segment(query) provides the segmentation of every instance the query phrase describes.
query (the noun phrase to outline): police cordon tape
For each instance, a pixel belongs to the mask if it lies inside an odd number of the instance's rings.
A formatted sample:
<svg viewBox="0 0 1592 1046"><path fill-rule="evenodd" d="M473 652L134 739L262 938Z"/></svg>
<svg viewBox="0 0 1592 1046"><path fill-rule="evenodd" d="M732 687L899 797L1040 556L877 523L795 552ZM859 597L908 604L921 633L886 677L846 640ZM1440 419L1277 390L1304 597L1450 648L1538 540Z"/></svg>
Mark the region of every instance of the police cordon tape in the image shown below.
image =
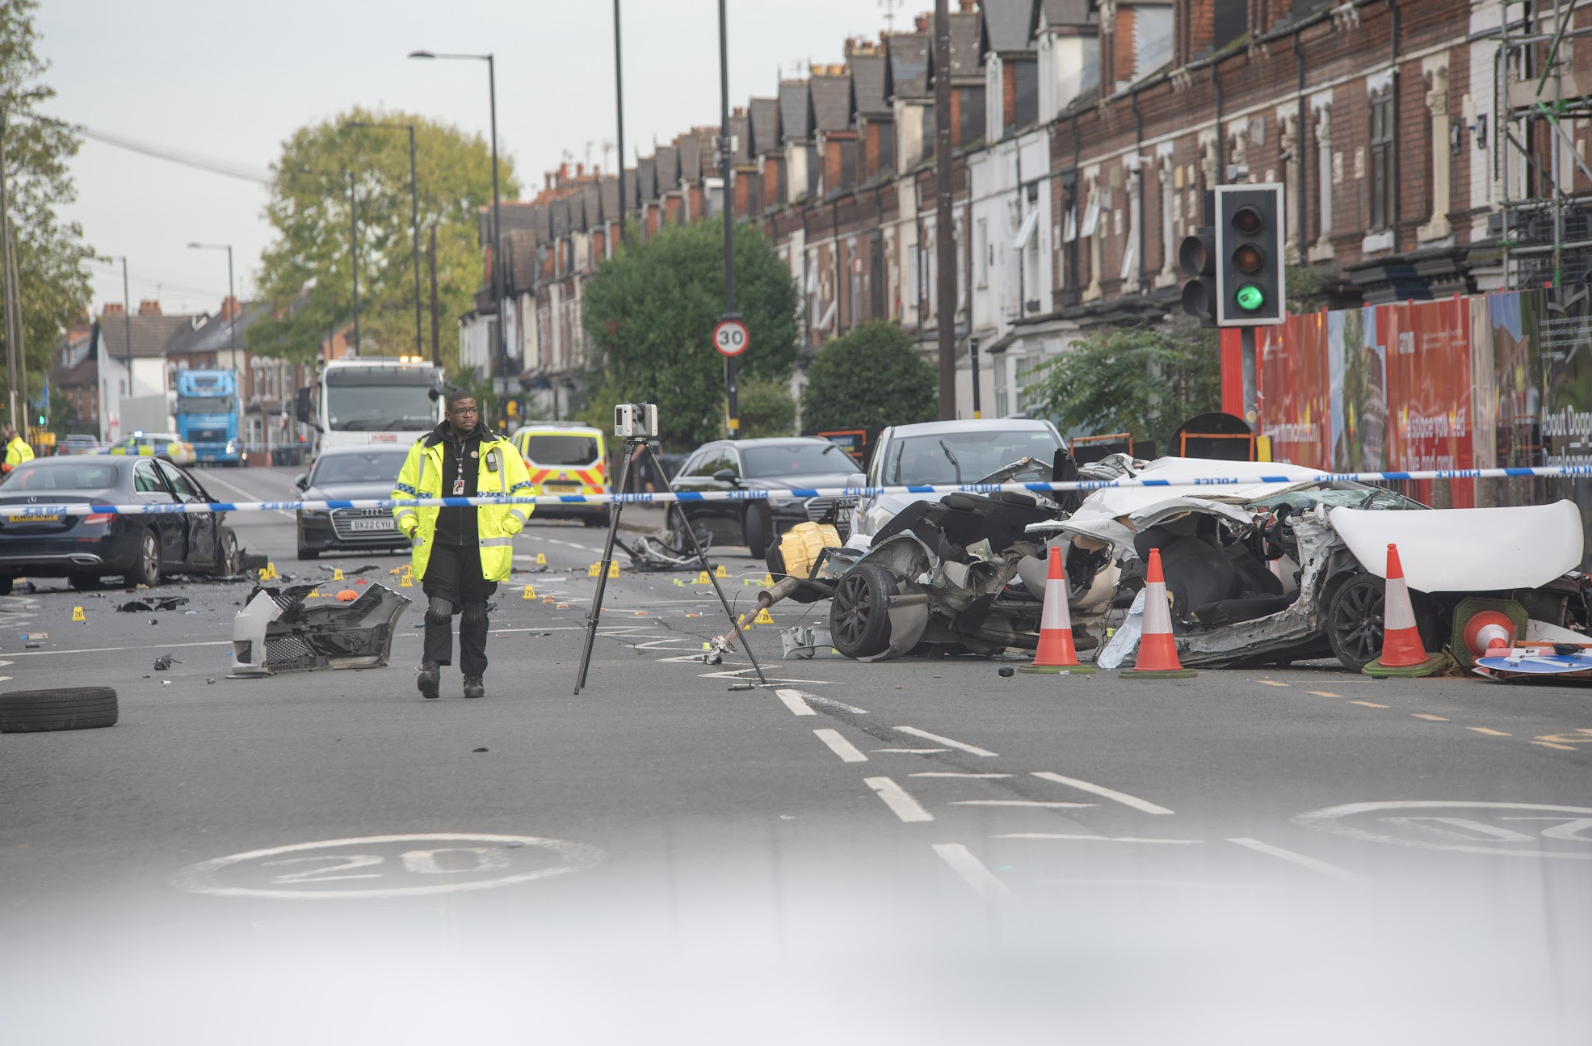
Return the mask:
<svg viewBox="0 0 1592 1046"><path fill-rule="evenodd" d="M846 498L899 494L1014 493L1090 492L1116 488L1165 488L1278 485L1295 486L1335 482L1371 483L1397 481L1509 478L1551 478L1592 479L1592 465L1519 467L1459 470L1398 471L1278 475L1261 473L1238 477L1126 477L1109 480L783 489L779 490L740 489L726 491L587 495L583 494L295 501L165 503L118 505L85 503L35 504L0 503L0 515L12 520L22 517L76 515L153 515L267 511L325 511L351 509L589 504L635 505L727 501L785 501L819 497ZM0 497L15 493L0 487Z"/></svg>

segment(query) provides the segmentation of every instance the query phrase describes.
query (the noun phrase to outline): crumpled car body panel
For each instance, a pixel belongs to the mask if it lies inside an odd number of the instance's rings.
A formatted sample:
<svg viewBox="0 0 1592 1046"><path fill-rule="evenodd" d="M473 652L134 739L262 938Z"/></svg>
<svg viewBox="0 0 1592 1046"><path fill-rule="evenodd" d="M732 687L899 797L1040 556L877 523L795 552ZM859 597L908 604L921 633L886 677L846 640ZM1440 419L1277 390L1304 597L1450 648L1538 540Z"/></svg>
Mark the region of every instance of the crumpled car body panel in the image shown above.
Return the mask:
<svg viewBox="0 0 1592 1046"><path fill-rule="evenodd" d="M381 584L371 584L356 601L307 605L304 599L316 586L302 585L281 589L257 587L234 620L234 662L231 677L265 676L279 673L325 669L375 668L389 661L391 641L399 619L411 600Z"/></svg>
<svg viewBox="0 0 1592 1046"><path fill-rule="evenodd" d="M1579 566L1584 552L1584 534L1578 507L1567 499L1548 505L1438 510L1419 514L1335 508L1330 512L1330 523L1367 571L1385 578L1387 544L1396 544L1408 587L1423 592L1477 592L1539 587Z"/></svg>

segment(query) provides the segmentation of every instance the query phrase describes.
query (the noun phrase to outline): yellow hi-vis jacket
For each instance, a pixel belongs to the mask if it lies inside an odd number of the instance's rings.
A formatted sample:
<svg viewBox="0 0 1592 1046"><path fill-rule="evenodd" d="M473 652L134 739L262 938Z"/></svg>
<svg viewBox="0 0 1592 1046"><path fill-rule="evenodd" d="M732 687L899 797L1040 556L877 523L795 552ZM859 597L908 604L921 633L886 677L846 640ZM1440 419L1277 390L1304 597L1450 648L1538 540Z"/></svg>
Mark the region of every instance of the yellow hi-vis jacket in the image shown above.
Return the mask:
<svg viewBox="0 0 1592 1046"><path fill-rule="evenodd" d="M21 436L17 435L6 445L3 465L0 465L0 470L7 474L21 464L34 459L35 455L30 446Z"/></svg>
<svg viewBox="0 0 1592 1046"><path fill-rule="evenodd" d="M477 508L478 538L484 580L504 581L510 577L512 561L512 536L521 531L534 505L484 505ZM498 494L529 496L532 487L522 456L509 440L491 437L483 431L479 446L477 497ZM392 494L393 500L452 496L443 490L443 436L439 430L417 441L411 447ZM424 578L440 511L439 507L413 507L399 505L393 511L396 524L412 541L412 571L415 576Z"/></svg>

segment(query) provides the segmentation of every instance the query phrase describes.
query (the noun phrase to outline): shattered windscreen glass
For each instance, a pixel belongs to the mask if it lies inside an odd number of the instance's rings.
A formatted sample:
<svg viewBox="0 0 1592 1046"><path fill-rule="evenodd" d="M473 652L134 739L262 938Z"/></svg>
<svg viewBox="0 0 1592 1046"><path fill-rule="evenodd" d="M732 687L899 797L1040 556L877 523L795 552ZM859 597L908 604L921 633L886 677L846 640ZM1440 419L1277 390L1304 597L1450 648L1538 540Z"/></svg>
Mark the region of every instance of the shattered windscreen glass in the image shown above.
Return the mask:
<svg viewBox="0 0 1592 1046"><path fill-rule="evenodd" d="M1299 510L1307 510L1319 504L1331 507L1383 510L1401 510L1424 509L1429 507L1390 490L1356 484L1344 484L1334 487L1322 487L1291 491L1259 499L1251 503L1254 507L1270 509L1285 503Z"/></svg>

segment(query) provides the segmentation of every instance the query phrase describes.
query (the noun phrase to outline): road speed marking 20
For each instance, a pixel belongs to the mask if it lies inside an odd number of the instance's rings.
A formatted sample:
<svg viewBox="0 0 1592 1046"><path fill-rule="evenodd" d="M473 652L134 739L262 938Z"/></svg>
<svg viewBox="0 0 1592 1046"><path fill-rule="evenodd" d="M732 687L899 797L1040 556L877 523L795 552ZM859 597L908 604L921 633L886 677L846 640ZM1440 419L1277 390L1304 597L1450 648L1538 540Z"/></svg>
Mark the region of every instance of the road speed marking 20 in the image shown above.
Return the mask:
<svg viewBox="0 0 1592 1046"><path fill-rule="evenodd" d="M171 885L187 891L218 896L312 900L389 898L496 888L565 874L594 866L606 856L601 849L573 842L529 836L449 833L396 835L316 841L245 852L189 865L170 876Z"/></svg>
<svg viewBox="0 0 1592 1046"><path fill-rule="evenodd" d="M738 318L726 317L719 321L713 330L713 339L715 350L728 357L736 357L743 353L749 345L749 333L746 324Z"/></svg>
<svg viewBox="0 0 1592 1046"><path fill-rule="evenodd" d="M1295 816L1296 824L1356 839L1430 850L1535 858L1592 860L1592 807L1500 802L1405 800L1346 804Z"/></svg>

